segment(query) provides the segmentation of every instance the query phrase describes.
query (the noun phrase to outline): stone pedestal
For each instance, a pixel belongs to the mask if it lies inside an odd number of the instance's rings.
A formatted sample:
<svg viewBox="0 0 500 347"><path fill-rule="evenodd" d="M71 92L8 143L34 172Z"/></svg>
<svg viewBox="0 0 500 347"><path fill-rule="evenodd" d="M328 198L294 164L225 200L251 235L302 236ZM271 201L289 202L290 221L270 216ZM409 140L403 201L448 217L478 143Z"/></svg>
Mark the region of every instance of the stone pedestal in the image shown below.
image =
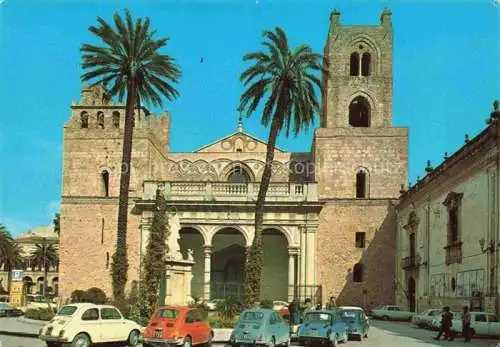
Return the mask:
<svg viewBox="0 0 500 347"><path fill-rule="evenodd" d="M191 291L192 269L195 261L189 260L170 259L172 260L167 260L166 285L166 290L165 305L188 305L192 299L190 295Z"/></svg>

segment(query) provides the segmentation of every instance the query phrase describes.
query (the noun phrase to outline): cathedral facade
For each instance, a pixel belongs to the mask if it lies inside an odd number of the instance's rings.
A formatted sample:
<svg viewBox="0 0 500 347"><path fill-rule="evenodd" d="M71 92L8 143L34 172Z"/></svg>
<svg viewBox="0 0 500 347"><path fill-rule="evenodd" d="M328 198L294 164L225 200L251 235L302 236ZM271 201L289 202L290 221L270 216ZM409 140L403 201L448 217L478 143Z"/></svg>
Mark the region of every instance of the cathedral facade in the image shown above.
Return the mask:
<svg viewBox="0 0 500 347"><path fill-rule="evenodd" d="M395 247L396 221L394 211L401 185L407 183L407 128L392 128L392 25L390 12L384 9L378 25L345 26L340 24L340 14L335 11L331 14L329 31L324 54L329 73L323 76L322 123L315 131L311 151L298 153L276 148L273 170L265 207L263 241L264 259L261 299L290 301L294 293L317 302L322 302L335 295L338 303L370 307L395 301ZM131 180L127 236L129 267L129 286L140 278L140 260L144 253L152 218L156 190L161 188L167 200L169 215L175 215L179 225L179 249L184 259L193 261L190 297L208 299L232 296L241 300L243 295L243 272L246 249L252 244L255 203L265 160L266 142L247 133L239 121L235 132L192 152L170 152L170 114L152 115L144 108L135 110L131 168ZM64 128L64 146L60 248L60 293L66 299L73 290L100 287L111 296L110 264L116 242L117 216L125 106L114 103L102 86L83 87L80 100L71 106L71 116Z"/></svg>

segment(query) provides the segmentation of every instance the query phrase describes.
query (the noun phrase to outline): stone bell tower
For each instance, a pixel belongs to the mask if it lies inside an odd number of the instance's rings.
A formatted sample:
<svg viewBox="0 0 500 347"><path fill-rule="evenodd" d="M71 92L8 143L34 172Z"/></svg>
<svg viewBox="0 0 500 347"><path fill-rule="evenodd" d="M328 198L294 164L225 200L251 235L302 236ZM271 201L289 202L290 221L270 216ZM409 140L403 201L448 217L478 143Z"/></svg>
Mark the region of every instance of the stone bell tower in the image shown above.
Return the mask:
<svg viewBox="0 0 500 347"><path fill-rule="evenodd" d="M325 203L321 213L317 244L317 277L323 282L325 297L336 296L338 303L357 305L368 307L392 301L394 282L395 219L391 205L398 199L401 185L407 183L407 128L392 128L392 61L393 35L391 13L384 9L378 25L341 25L339 12L335 10L330 17L330 26L324 52L326 72L323 77L322 114L322 124L315 132L313 149L316 167L315 173L318 184L318 196ZM331 245L335 245L339 252L332 252Z"/></svg>

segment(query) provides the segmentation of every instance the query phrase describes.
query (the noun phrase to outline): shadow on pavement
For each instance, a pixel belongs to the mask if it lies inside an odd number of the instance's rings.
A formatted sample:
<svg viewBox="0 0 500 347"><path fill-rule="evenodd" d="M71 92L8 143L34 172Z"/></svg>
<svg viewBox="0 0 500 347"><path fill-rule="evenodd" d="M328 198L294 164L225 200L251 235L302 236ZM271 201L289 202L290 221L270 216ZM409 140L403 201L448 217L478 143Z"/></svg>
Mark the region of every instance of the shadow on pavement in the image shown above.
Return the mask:
<svg viewBox="0 0 500 347"><path fill-rule="evenodd" d="M372 320L371 322L373 327L385 331L390 336L396 336L399 338L408 339L408 342L414 342L418 341L425 344L425 346L431 347L436 346L447 346L451 347L460 346L470 346L493 347L497 347L497 345L500 341L499 339L475 338L469 343L464 343L464 339L459 336L454 339L454 341L446 341L442 335L441 340L434 340L438 333L439 332L418 328L413 326L409 323L405 322L396 322L376 321Z"/></svg>

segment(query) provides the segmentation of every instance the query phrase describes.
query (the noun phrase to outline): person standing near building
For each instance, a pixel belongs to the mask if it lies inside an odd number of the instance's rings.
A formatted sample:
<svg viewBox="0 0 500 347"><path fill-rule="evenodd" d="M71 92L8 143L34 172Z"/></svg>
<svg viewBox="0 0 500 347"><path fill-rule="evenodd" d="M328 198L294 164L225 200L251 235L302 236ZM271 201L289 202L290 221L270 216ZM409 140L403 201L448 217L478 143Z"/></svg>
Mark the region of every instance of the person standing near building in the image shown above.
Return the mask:
<svg viewBox="0 0 500 347"><path fill-rule="evenodd" d="M331 310L335 308L336 306L336 301L334 296L331 296L328 303L327 304L326 308L329 310Z"/></svg>
<svg viewBox="0 0 500 347"><path fill-rule="evenodd" d="M471 338L471 327L470 329L471 321L471 317L467 306L463 306L462 318L462 335L465 339L464 342L470 342Z"/></svg>

